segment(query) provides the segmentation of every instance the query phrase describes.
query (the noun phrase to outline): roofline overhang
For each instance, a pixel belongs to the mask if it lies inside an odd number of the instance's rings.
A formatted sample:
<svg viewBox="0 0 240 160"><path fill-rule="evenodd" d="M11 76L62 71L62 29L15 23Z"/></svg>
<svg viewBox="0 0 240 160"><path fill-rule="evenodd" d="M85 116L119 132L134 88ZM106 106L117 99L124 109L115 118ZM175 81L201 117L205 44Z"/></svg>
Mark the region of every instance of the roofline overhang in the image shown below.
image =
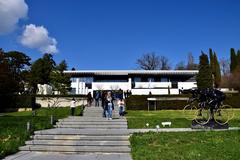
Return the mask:
<svg viewBox="0 0 240 160"><path fill-rule="evenodd" d="M69 71L64 71L65 74L76 75L93 75L91 76L98 75L103 75L101 76L110 75L117 75L121 76L136 75L194 75L198 74L198 70L77 70L71 71L73 70L67 70Z"/></svg>

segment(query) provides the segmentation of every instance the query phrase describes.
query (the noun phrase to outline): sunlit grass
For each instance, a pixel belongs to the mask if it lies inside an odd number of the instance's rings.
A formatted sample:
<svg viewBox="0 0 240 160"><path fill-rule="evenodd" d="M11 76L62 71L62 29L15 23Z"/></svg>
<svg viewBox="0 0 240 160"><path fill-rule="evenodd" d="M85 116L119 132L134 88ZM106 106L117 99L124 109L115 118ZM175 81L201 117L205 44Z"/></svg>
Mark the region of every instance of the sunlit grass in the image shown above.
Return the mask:
<svg viewBox="0 0 240 160"><path fill-rule="evenodd" d="M183 112L183 110L172 110L144 111L136 111L128 110L127 116L128 122L128 128L155 128L156 125L161 125L161 122L167 121L171 121L172 123L171 127L174 128L187 128L191 126L192 119L195 117L196 111L189 111ZM229 122L230 127L240 127L240 109L234 109L234 118L231 120ZM149 123L149 127L146 127L146 123Z"/></svg>
<svg viewBox="0 0 240 160"><path fill-rule="evenodd" d="M130 137L131 147L132 156L134 160L174 160L172 159L181 160L215 160L219 159L224 160L239 160L240 158L239 147L240 149L240 131L225 131L211 132L191 132L169 133L135 133Z"/></svg>
<svg viewBox="0 0 240 160"><path fill-rule="evenodd" d="M24 142L28 139L29 139L33 131L38 130L50 128L53 126L50 123L50 116L52 115L57 119L63 118L68 116L69 114L70 116L70 108L68 107L63 107L61 108L49 108L51 109L44 108L36 110L36 116L32 116L32 111L7 113L1 114L4 116L0 116L0 159L5 156L14 153L18 151L18 147L24 145ZM27 133L27 122L31 122L31 131ZM75 115L79 115L82 111L82 107L77 107L76 113L78 113Z"/></svg>

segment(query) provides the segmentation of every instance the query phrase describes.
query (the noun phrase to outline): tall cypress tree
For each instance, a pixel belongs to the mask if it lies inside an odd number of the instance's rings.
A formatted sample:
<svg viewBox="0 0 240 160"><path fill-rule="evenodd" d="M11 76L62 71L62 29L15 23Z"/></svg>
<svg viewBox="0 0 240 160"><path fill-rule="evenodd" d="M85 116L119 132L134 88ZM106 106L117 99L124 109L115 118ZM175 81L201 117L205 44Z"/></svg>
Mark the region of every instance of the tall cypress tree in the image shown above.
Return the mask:
<svg viewBox="0 0 240 160"><path fill-rule="evenodd" d="M216 88L218 88L220 86L221 80L221 74L220 67L217 57L216 53L214 51L214 58L213 56L214 62L214 83Z"/></svg>
<svg viewBox="0 0 240 160"><path fill-rule="evenodd" d="M199 72L196 78L197 82L197 84L198 88L202 89L207 88L211 88L213 87L212 74L209 63L208 57L203 51L200 57L199 68Z"/></svg>
<svg viewBox="0 0 240 160"><path fill-rule="evenodd" d="M210 67L211 69L213 74L215 74L215 69L214 71L215 66L214 61L215 63L214 58L214 57L212 49L210 47L209 52L210 63Z"/></svg>
<svg viewBox="0 0 240 160"><path fill-rule="evenodd" d="M237 60L237 56L235 52L235 50L236 49L232 48L230 50L230 71L232 74L237 67L237 63L238 65Z"/></svg>
<svg viewBox="0 0 240 160"><path fill-rule="evenodd" d="M240 50L238 50L237 53L237 66L240 67Z"/></svg>

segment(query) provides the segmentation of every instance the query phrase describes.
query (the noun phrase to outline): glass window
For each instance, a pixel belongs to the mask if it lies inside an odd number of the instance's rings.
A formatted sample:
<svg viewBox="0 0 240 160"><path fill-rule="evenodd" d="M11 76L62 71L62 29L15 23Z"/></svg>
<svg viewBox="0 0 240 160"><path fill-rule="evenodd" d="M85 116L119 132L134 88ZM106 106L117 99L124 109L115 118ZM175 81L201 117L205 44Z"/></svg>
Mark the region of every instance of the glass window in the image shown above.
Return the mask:
<svg viewBox="0 0 240 160"><path fill-rule="evenodd" d="M72 88L71 90L71 94L76 94L76 88Z"/></svg>
<svg viewBox="0 0 240 160"><path fill-rule="evenodd" d="M93 77L79 77L79 80L80 82L91 83L93 82Z"/></svg>
<svg viewBox="0 0 240 160"><path fill-rule="evenodd" d="M72 79L71 77L71 82L76 82L76 78L74 76Z"/></svg>
<svg viewBox="0 0 240 160"><path fill-rule="evenodd" d="M154 82L155 81L154 78L150 77L149 79L148 77L148 82Z"/></svg>
<svg viewBox="0 0 240 160"><path fill-rule="evenodd" d="M168 82L168 78L164 77L162 77L161 80L161 82Z"/></svg>
<svg viewBox="0 0 240 160"><path fill-rule="evenodd" d="M141 82L141 78L139 77L134 77L133 80L135 82Z"/></svg>
<svg viewBox="0 0 240 160"><path fill-rule="evenodd" d="M114 79L110 80L112 79L108 79L104 80L102 79L100 80L96 80L96 82L127 82L127 80L123 80L119 79L120 80Z"/></svg>

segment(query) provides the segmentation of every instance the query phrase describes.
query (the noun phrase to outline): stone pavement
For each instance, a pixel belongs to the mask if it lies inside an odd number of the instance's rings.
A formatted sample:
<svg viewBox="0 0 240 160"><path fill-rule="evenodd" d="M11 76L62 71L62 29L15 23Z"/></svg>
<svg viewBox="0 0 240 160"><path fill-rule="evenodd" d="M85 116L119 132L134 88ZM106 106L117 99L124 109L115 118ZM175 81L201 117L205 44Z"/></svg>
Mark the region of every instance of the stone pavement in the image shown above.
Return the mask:
<svg viewBox="0 0 240 160"><path fill-rule="evenodd" d="M10 160L131 160L131 156L128 154L89 154L66 154L58 153L40 152L35 152L25 151L21 151L16 154L9 156L5 159Z"/></svg>
<svg viewBox="0 0 240 160"><path fill-rule="evenodd" d="M59 120L56 125L54 129L43 130L34 132L33 140L27 141L25 146L20 147L20 152L13 155L5 158L7 160L36 160L40 159L53 160L76 160L74 159L82 160L109 160L113 159L124 160L131 160L130 149L130 144L128 140L129 134L127 128L127 120L124 118L115 118L112 120L108 120L102 117L102 107L86 107L84 113L83 117L71 116L67 118Z"/></svg>
<svg viewBox="0 0 240 160"><path fill-rule="evenodd" d="M128 129L128 133L131 134L141 132L139 133L152 132L192 132L207 131L223 131L236 130L240 130L240 127L229 127L229 129L200 129L184 128L166 128L152 129L148 128L150 129Z"/></svg>

